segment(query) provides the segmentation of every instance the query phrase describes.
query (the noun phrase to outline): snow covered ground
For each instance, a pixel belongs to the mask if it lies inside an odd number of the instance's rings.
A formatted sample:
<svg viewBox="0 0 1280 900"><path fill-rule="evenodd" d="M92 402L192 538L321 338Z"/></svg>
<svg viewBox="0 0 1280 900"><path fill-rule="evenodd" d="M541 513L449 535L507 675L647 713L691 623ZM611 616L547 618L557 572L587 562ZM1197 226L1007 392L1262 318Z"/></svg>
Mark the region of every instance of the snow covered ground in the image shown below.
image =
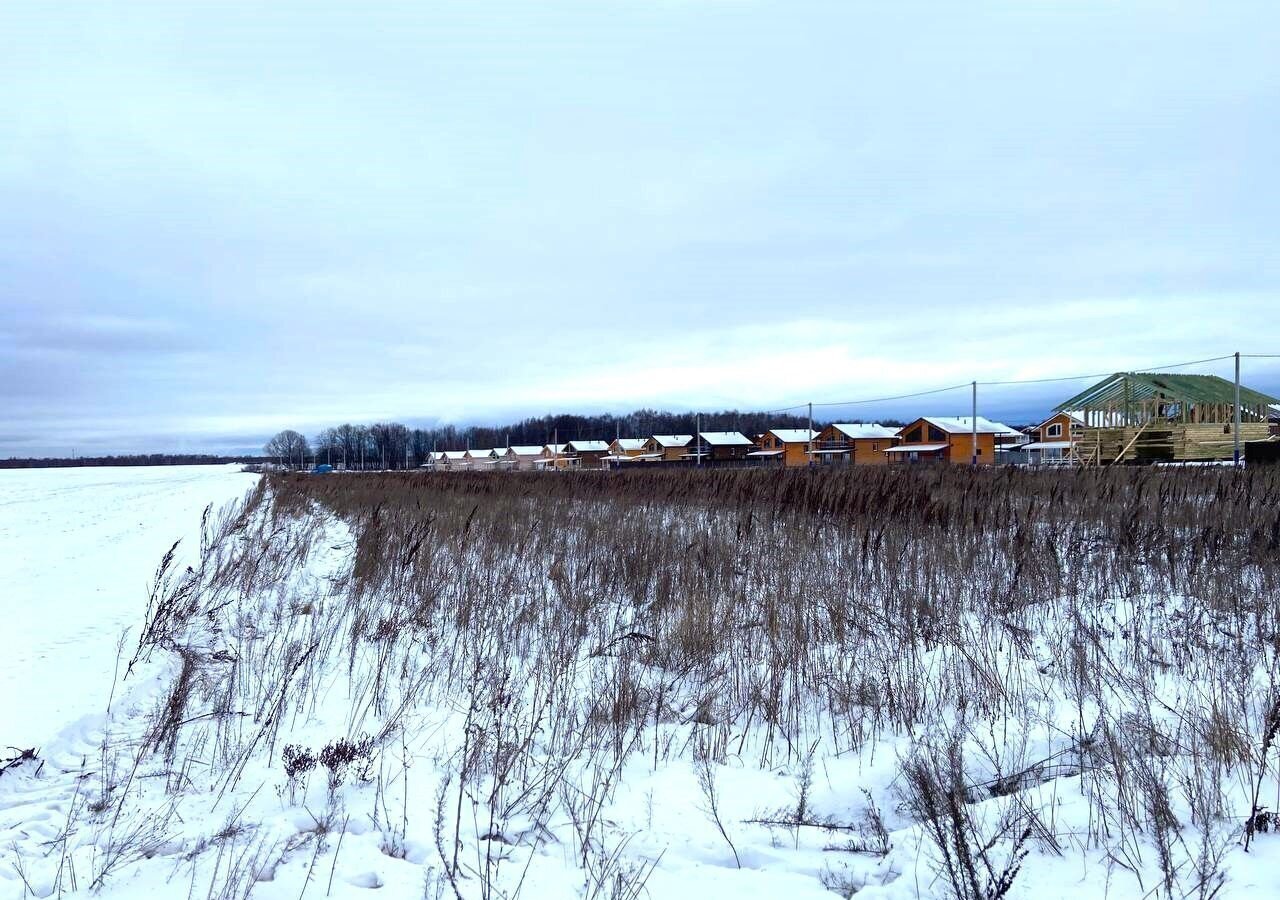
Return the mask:
<svg viewBox="0 0 1280 900"><path fill-rule="evenodd" d="M22 574L29 604L50 583L66 593L99 570L137 581L134 589L96 580L117 602L101 620L98 650L60 643L55 624L28 625L26 634L45 646L45 677L62 687L49 740L17 739L42 751L0 776L0 900L65 895L356 900L376 888L393 897L469 900L709 900L858 898L1200 898L1280 898L1280 838L1269 825L1246 853L1239 838L1254 790L1269 810L1280 800L1273 753L1261 739L1273 717L1280 634L1266 604L1207 603L1149 589L1160 578L1156 563L1118 599L1098 590L996 606L979 590L955 600L969 580L928 572L944 621L894 605L929 555L890 573L876 596L881 563L917 552L905 543L859 567L852 527L826 535L757 525L659 504L642 515L617 516L610 507L432 496L411 480L362 497L353 478L326 476L197 529L203 504L237 496L254 482L227 470L186 471L167 486L84 477L80 493L53 477L13 498L28 510L4 521L9 530L59 502L69 520L91 506L112 543L78 558L76 574L50 575L51 540L28 547ZM148 580L173 538L186 535L192 571L175 565L148 610ZM126 625L131 672L112 693L116 632ZM969 889L944 869L964 851L982 862ZM134 523L169 518L163 527L130 544ZM72 525L47 521L34 533L61 535ZM1241 588L1272 571L1264 558ZM33 710L41 701L19 696L4 702ZM81 622L74 602L53 615ZM37 693L14 679L6 692ZM1011 857L1022 867L1002 884Z"/></svg>
<svg viewBox="0 0 1280 900"><path fill-rule="evenodd" d="M123 629L138 627L152 575L161 557L176 540L183 539L182 555L188 559L203 509L211 503L216 509L244 496L258 478L236 466L106 467L0 470L0 635L0 746L41 746L63 726L84 715L102 711L115 664L117 641Z"/></svg>

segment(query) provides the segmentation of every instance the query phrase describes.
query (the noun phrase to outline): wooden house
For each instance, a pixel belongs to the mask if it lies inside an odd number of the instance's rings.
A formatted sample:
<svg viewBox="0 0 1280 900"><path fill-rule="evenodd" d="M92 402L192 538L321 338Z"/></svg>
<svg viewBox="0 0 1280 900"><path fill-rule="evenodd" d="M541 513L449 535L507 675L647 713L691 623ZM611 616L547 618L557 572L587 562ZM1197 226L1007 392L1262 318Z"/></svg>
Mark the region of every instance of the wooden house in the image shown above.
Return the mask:
<svg viewBox="0 0 1280 900"><path fill-rule="evenodd" d="M562 470L570 467L573 463L567 455L567 444L549 444L542 447L534 466L541 470Z"/></svg>
<svg viewBox="0 0 1280 900"><path fill-rule="evenodd" d="M822 465L884 465L890 460L883 452L897 443L897 429L873 423L834 423L827 426L819 433L815 443L815 461Z"/></svg>
<svg viewBox="0 0 1280 900"><path fill-rule="evenodd" d="M576 468L599 469L605 467L604 458L609 455L609 444L601 440L576 440L568 442L565 446L565 456L571 460L571 466Z"/></svg>
<svg viewBox="0 0 1280 900"><path fill-rule="evenodd" d="M438 461L439 468L446 471L459 471L467 468L467 456L466 451L442 451L441 457Z"/></svg>
<svg viewBox="0 0 1280 900"><path fill-rule="evenodd" d="M493 448L488 449L467 449L465 458L466 468L477 471L492 471L499 453Z"/></svg>
<svg viewBox="0 0 1280 900"><path fill-rule="evenodd" d="M640 438L616 438L609 446L609 453L605 458L605 462L615 467L628 463L661 461L661 454L646 452L648 439Z"/></svg>
<svg viewBox="0 0 1280 900"><path fill-rule="evenodd" d="M1147 372L1115 373L1055 407L1055 412L1074 411L1083 421L1077 453L1083 465L1133 462L1224 460L1233 458L1235 441L1234 424L1236 388L1233 382L1214 375ZM1267 420L1278 399L1243 386L1239 387L1241 424L1239 438L1242 443L1267 437Z"/></svg>
<svg viewBox="0 0 1280 900"><path fill-rule="evenodd" d="M1033 440L1021 448L1031 455L1031 463L1041 465L1069 465L1078 461L1076 450L1082 437L1084 429L1083 421L1078 412L1072 411L1060 411L1034 427Z"/></svg>
<svg viewBox="0 0 1280 900"><path fill-rule="evenodd" d="M701 455L706 462L721 463L747 460L747 455L754 447L753 442L740 432L733 431L729 432L699 432L699 444L694 456Z"/></svg>
<svg viewBox="0 0 1280 900"><path fill-rule="evenodd" d="M759 437L756 442L757 449L748 452L748 458L767 463L776 463L785 467L803 467L811 464L811 455L818 432L807 429L772 429Z"/></svg>
<svg viewBox="0 0 1280 900"><path fill-rule="evenodd" d="M883 452L889 455L891 463L946 462L957 464L968 464L974 461L973 421L968 417L921 417L896 432L899 442L896 446L886 448ZM978 416L977 421L976 463L987 465L995 462L996 436L1004 427Z"/></svg>
<svg viewBox="0 0 1280 900"><path fill-rule="evenodd" d="M643 451L645 455L657 455L660 461L668 462L675 461L685 458L693 441L693 435L654 435L647 439L644 444Z"/></svg>
<svg viewBox="0 0 1280 900"><path fill-rule="evenodd" d="M536 462L540 457L544 447L532 445L508 446L500 459L500 467L509 470L519 470L523 471L532 470L536 467Z"/></svg>
<svg viewBox="0 0 1280 900"><path fill-rule="evenodd" d="M634 457L642 455L645 451L646 439L640 438L616 438L609 446L610 455L621 457Z"/></svg>

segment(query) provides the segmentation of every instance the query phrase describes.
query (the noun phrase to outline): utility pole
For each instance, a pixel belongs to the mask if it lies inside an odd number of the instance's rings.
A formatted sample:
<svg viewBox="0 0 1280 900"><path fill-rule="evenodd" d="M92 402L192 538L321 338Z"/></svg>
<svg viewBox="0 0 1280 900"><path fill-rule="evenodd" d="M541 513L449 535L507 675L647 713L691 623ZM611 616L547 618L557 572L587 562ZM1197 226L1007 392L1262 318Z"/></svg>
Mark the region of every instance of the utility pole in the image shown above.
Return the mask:
<svg viewBox="0 0 1280 900"><path fill-rule="evenodd" d="M1241 417L1240 355L1238 350L1234 355L1235 380L1234 385L1234 416L1233 425L1234 465L1238 468L1241 464L1241 443L1240 439Z"/></svg>
<svg viewBox="0 0 1280 900"><path fill-rule="evenodd" d="M695 415L695 434L694 438L696 466L701 466L702 462L700 422L700 413Z"/></svg>
<svg viewBox="0 0 1280 900"><path fill-rule="evenodd" d="M813 466L813 427L812 402L808 402L808 420L807 465Z"/></svg>
<svg viewBox="0 0 1280 900"><path fill-rule="evenodd" d="M972 412L971 421L972 429L971 433L972 447L972 451L971 464L975 467L978 463L978 442L977 437L978 433L977 420L977 383L975 379L972 384Z"/></svg>

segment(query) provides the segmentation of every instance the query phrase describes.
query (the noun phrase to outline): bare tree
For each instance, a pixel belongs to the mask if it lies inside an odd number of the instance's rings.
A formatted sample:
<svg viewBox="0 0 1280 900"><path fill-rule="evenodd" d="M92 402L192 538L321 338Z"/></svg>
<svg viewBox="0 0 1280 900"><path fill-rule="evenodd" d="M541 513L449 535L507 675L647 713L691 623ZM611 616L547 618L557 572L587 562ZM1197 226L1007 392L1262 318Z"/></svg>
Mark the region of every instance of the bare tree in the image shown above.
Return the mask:
<svg viewBox="0 0 1280 900"><path fill-rule="evenodd" d="M300 468L305 466L305 460L310 453L310 449L306 438L297 431L286 429L278 433L268 441L264 448L266 455L274 458L283 465L295 465Z"/></svg>

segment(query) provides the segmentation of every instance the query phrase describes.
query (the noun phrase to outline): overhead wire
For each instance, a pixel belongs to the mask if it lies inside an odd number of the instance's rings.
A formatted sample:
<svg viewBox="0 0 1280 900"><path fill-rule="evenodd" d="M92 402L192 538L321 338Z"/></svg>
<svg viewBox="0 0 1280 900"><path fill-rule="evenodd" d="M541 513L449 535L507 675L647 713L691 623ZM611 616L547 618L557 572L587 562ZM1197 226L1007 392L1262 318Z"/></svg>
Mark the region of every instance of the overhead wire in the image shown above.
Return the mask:
<svg viewBox="0 0 1280 900"><path fill-rule="evenodd" d="M1044 378L999 380L968 382L955 385L884 397L844 401L825 401L812 403L814 407L866 405L933 395L971 387L976 383L977 387L1008 386L1053 383L1084 380L1094 378L1103 378L1115 374L1114 370L1100 373L1090 373ZM1147 366L1130 370L1136 372L1185 367L1234 359L1234 354L1213 357L1181 362ZM799 404L779 411L802 408L807 404ZM1263 355L1254 355L1257 359Z"/></svg>
<svg viewBox="0 0 1280 900"><path fill-rule="evenodd" d="M911 393L885 397L846 401L837 401L815 402L811 405L817 407L832 406L861 405L893 401L937 394L970 387L972 383L966 383Z"/></svg>
<svg viewBox="0 0 1280 900"><path fill-rule="evenodd" d="M1028 384L1045 383L1081 380L1092 378L1101 378L1116 374L1114 371L1047 378L1002 380L998 381L977 381L978 386L994 386ZM1221 356L1178 363L1164 364L1141 367L1130 371L1139 372L1161 369L1178 368L1232 359L1232 355Z"/></svg>

